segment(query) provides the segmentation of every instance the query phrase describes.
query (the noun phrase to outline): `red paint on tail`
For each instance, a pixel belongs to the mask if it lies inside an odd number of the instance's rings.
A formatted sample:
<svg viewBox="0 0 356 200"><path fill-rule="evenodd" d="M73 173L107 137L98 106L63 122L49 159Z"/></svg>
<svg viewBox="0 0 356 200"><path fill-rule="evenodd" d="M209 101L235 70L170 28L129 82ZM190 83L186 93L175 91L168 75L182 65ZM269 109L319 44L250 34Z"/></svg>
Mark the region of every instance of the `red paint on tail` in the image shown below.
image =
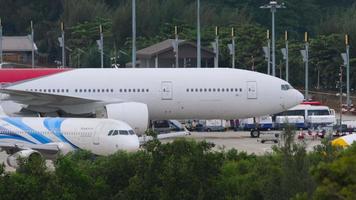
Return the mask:
<svg viewBox="0 0 356 200"><path fill-rule="evenodd" d="M13 83L15 82L27 80L35 78L39 78L43 76L46 76L66 71L71 70L67 68L63 69L47 68L26 69L21 69L17 68L15 69L0 69L0 83L4 84L5 83Z"/></svg>

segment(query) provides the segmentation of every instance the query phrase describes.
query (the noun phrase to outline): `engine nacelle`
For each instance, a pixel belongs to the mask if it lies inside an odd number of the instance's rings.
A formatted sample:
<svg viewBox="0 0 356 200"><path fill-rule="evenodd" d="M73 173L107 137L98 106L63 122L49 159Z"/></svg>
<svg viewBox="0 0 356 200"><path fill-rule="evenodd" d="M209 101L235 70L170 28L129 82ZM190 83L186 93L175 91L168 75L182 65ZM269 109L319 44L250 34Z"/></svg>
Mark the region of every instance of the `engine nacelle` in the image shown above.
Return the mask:
<svg viewBox="0 0 356 200"><path fill-rule="evenodd" d="M22 159L31 160L31 158L35 156L39 156L42 157L42 155L37 151L30 149L26 150L24 150L16 152L16 153L11 155L7 157L7 165L11 167L16 168L19 166L19 159Z"/></svg>
<svg viewBox="0 0 356 200"><path fill-rule="evenodd" d="M147 130L149 122L149 117L148 108L146 104L134 102L126 102L128 103L109 104L105 106L103 110L97 110L96 114L98 118L106 118L120 120L125 122L131 126L137 134L142 135Z"/></svg>

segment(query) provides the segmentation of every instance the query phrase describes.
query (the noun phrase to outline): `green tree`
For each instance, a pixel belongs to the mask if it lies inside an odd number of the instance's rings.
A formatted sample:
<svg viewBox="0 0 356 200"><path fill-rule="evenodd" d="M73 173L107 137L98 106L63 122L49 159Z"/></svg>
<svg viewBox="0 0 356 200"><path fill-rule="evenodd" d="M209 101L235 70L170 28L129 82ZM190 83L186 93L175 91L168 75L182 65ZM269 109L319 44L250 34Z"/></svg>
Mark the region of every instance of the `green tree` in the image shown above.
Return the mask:
<svg viewBox="0 0 356 200"><path fill-rule="evenodd" d="M356 146L355 144L342 152L341 152L337 158L331 162L326 162L320 163L317 167L312 170L313 174L318 184L318 186L314 194L313 199L355 199L356 197L355 190L356 186L355 171L356 162L355 158Z"/></svg>

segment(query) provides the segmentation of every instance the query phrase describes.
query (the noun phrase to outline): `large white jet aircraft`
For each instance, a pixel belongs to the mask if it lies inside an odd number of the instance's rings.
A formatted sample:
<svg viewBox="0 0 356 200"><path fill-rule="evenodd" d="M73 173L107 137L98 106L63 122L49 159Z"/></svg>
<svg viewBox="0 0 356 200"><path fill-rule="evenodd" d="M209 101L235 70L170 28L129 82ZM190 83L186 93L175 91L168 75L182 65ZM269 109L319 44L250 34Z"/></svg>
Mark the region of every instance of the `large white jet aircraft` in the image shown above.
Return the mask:
<svg viewBox="0 0 356 200"><path fill-rule="evenodd" d="M15 83L0 90L6 96L2 99L10 100L23 105L28 110L41 113L62 112L73 114L95 114L100 118L108 118L120 120L129 124L139 134L146 130L149 120L170 119L228 119L245 118L282 112L302 102L304 96L284 80L261 73L246 70L222 68L204 69L195 68L175 69L137 69L74 69Z"/></svg>
<svg viewBox="0 0 356 200"><path fill-rule="evenodd" d="M0 149L10 155L7 158L7 164L15 169L18 165L18 158L32 159L31 157L37 155L42 156L46 159L54 159L60 154L64 155L72 151L79 149L88 150L97 155L107 155L112 154L119 150L131 151L135 151L139 149L139 139L130 126L124 122L110 119L96 119L62 118L24 118L0 117Z"/></svg>

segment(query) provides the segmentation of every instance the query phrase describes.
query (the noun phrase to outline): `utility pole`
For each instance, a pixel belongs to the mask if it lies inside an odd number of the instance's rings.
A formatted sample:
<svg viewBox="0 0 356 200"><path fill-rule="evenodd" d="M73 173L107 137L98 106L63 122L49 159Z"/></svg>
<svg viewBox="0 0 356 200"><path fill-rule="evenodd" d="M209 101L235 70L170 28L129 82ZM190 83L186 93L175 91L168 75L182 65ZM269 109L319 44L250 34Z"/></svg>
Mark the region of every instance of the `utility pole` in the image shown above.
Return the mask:
<svg viewBox="0 0 356 200"><path fill-rule="evenodd" d="M1 65L3 61L3 57L2 42L2 22L0 17L0 63ZM2 67L0 64L0 68L2 68Z"/></svg>
<svg viewBox="0 0 356 200"><path fill-rule="evenodd" d="M200 24L200 0L197 0L197 68L201 68L201 41Z"/></svg>
<svg viewBox="0 0 356 200"><path fill-rule="evenodd" d="M132 67L135 68L136 68L136 0L132 0Z"/></svg>
<svg viewBox="0 0 356 200"><path fill-rule="evenodd" d="M31 44L32 50L32 68L34 68L34 44L35 46L34 39L34 34L33 23L31 20L31 38L32 46Z"/></svg>
<svg viewBox="0 0 356 200"><path fill-rule="evenodd" d="M281 8L285 8L285 7L283 3L280 5L276 2L278 1L271 0L270 3L260 7L260 8L265 9L270 9L270 10L272 14L272 75L275 76L276 65L275 54L275 14L277 10L277 9Z"/></svg>

